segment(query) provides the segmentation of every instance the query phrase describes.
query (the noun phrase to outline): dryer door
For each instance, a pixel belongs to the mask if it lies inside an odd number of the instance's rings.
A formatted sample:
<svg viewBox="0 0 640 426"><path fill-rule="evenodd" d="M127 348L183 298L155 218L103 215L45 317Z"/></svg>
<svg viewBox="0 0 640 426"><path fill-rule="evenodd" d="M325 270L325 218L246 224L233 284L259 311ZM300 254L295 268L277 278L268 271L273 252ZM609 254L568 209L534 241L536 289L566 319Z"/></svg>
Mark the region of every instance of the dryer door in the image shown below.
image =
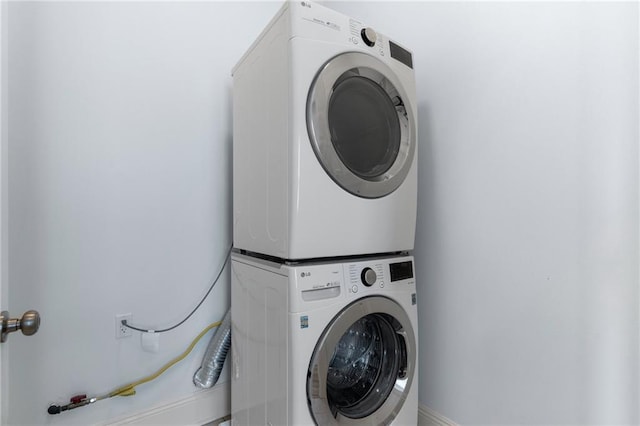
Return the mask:
<svg viewBox="0 0 640 426"><path fill-rule="evenodd" d="M318 73L311 87L307 102L307 126L310 139L317 157L325 170L335 182L350 193L366 198L377 198L387 196L401 185L408 173L414 157L416 142L416 125L406 92L396 74L383 62L372 56L357 52L349 52L337 56L327 62Z"/></svg>
<svg viewBox="0 0 640 426"><path fill-rule="evenodd" d="M312 356L307 377L307 396L310 411L317 425L343 425L389 425L397 415L405 401L413 380L415 366L416 344L414 333L409 317L401 306L391 299L379 295L360 299L344 308L325 329L317 344Z"/></svg>

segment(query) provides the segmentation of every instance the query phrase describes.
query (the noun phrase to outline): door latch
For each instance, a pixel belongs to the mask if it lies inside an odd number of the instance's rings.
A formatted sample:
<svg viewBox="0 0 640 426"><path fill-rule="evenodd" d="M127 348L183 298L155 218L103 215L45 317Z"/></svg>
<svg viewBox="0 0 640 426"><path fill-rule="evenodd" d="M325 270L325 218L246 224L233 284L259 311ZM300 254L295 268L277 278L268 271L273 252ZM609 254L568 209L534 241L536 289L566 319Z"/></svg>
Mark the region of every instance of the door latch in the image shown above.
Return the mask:
<svg viewBox="0 0 640 426"><path fill-rule="evenodd" d="M22 318L19 319L15 318L11 319L8 311L2 311L0 314L0 343L4 343L7 340L8 334L16 331L21 330L24 335L29 336L34 334L38 331L40 324L40 316L38 312L34 310L29 310L23 314Z"/></svg>

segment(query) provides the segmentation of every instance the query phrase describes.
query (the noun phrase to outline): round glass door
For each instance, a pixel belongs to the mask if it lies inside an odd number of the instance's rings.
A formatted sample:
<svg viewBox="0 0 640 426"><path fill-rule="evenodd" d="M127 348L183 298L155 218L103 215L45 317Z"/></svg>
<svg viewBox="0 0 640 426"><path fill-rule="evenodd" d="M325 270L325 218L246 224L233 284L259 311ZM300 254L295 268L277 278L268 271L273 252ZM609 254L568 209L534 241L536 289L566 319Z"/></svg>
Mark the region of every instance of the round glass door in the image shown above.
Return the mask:
<svg viewBox="0 0 640 426"><path fill-rule="evenodd" d="M307 392L310 410L317 424L388 424L394 419L404 402L412 381L415 358L415 339L407 315L397 303L385 297L376 296L361 299L346 307L325 330L316 347L310 363L307 386Z"/></svg>
<svg viewBox="0 0 640 426"><path fill-rule="evenodd" d="M388 171L395 161L399 151L401 134L399 121L393 104L383 89L370 79L359 76L350 76L337 83L330 99L328 112L331 140L333 147L344 165L352 172L363 179L369 179L377 177Z"/></svg>
<svg viewBox="0 0 640 426"><path fill-rule="evenodd" d="M307 106L307 127L314 152L325 170L335 182L350 193L367 198L378 198L388 195L402 184L412 163L415 150L415 125L411 110L406 104L407 96L398 79L389 67L381 61L365 53L349 52L335 57L325 64L316 77L310 90Z"/></svg>

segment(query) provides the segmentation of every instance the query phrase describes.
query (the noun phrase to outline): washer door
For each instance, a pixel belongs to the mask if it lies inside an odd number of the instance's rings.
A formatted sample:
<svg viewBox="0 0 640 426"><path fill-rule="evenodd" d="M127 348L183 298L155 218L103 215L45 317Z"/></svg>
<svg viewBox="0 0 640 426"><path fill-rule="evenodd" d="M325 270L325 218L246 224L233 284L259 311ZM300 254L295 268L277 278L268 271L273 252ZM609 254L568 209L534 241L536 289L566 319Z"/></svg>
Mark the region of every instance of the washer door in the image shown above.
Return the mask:
<svg viewBox="0 0 640 426"><path fill-rule="evenodd" d="M416 347L414 332L408 316L402 307L392 300L381 296L372 296L360 299L344 308L325 329L317 344L311 359L307 377L307 397L310 411L317 425L337 424L342 425L389 425L397 415L405 401L414 377Z"/></svg>
<svg viewBox="0 0 640 426"><path fill-rule="evenodd" d="M383 62L372 56L357 52L348 52L332 58L319 71L311 87L307 102L307 126L310 139L317 157L325 170L336 183L352 194L366 198L377 198L387 196L401 185L408 173L412 163L416 144L416 126L406 93L395 73Z"/></svg>

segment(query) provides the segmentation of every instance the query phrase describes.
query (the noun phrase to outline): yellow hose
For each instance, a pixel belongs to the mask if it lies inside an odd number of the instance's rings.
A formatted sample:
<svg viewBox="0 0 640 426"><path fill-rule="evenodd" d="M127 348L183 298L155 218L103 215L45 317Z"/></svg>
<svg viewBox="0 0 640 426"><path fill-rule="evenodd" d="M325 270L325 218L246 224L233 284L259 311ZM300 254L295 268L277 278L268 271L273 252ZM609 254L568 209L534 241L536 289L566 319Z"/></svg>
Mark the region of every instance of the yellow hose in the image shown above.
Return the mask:
<svg viewBox="0 0 640 426"><path fill-rule="evenodd" d="M99 400L119 396L131 396L136 394L135 387L142 384L152 381L158 377L171 367L181 361L187 356L206 333L213 328L219 326L223 321L218 321L209 325L199 333L186 350L180 355L170 361L154 373L141 379L126 385L120 387L107 394L97 398Z"/></svg>

